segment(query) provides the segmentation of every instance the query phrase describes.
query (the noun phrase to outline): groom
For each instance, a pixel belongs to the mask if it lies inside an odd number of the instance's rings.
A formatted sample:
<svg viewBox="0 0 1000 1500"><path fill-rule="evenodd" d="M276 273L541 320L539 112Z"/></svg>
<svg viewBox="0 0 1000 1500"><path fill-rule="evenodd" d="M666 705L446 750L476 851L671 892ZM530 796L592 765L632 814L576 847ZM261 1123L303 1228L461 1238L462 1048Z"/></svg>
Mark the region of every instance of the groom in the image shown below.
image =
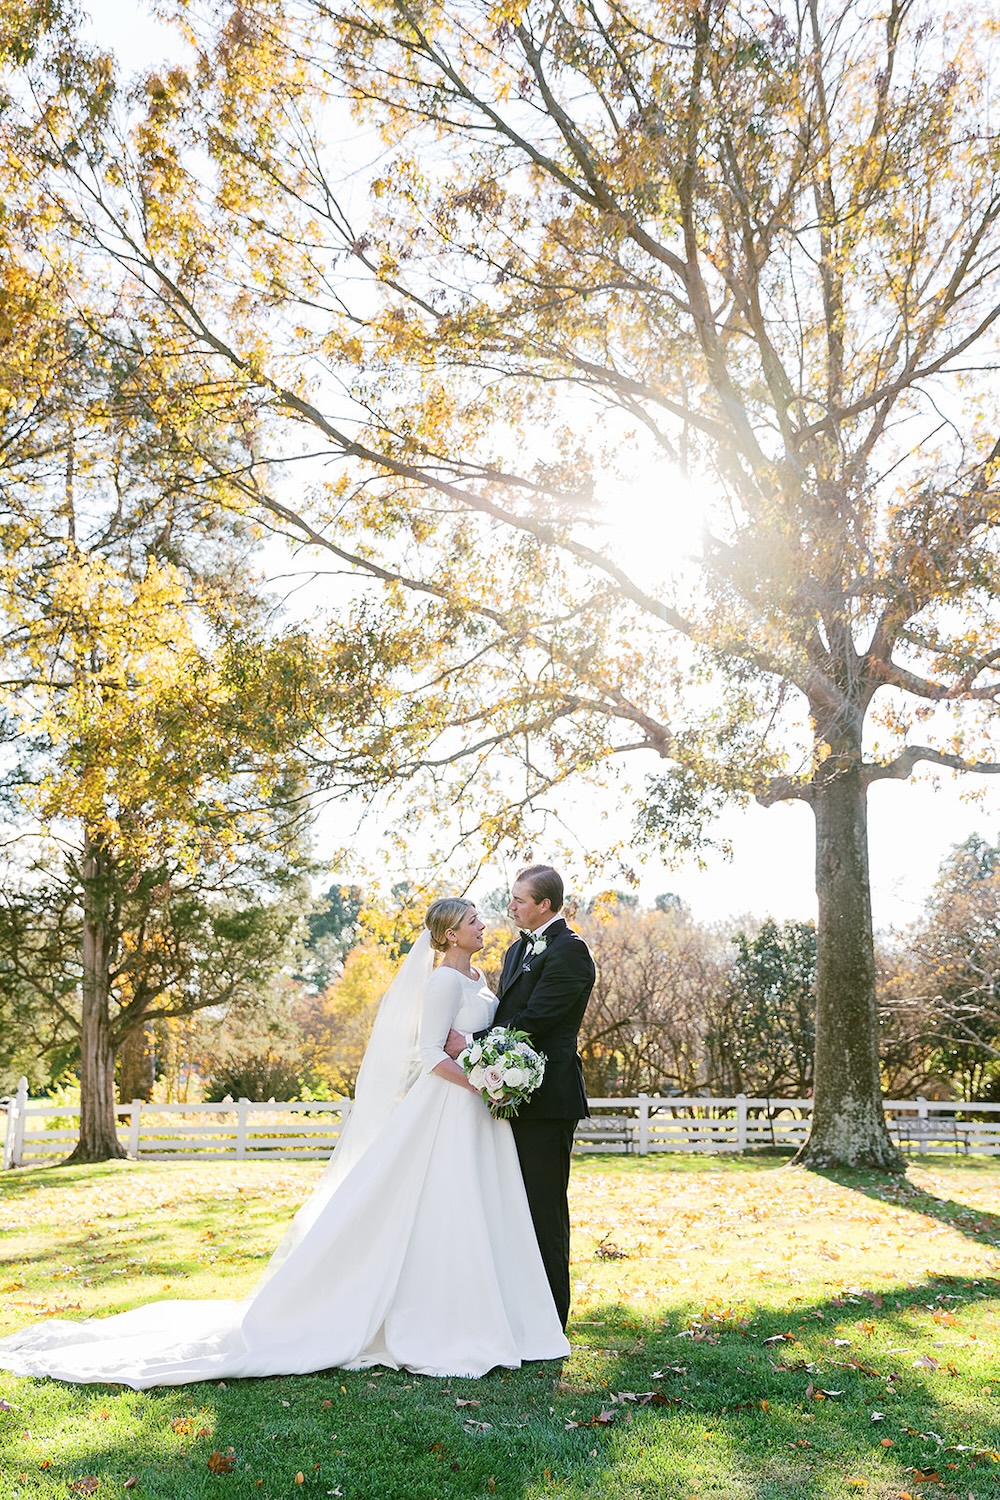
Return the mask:
<svg viewBox="0 0 1000 1500"><path fill-rule="evenodd" d="M532 1219L557 1311L565 1328L570 1304L569 1261L570 1231L567 1195L571 1152L576 1122L588 1114L582 1069L577 1050L577 1035L595 980L595 966L587 946L559 915L564 893L562 878L551 866L537 865L521 871L513 884L509 910L522 933L507 951L498 988L499 1002L493 1024L523 1030L546 1059L543 1082L511 1122ZM466 1046L466 1038L452 1031L446 1049L453 1058Z"/></svg>

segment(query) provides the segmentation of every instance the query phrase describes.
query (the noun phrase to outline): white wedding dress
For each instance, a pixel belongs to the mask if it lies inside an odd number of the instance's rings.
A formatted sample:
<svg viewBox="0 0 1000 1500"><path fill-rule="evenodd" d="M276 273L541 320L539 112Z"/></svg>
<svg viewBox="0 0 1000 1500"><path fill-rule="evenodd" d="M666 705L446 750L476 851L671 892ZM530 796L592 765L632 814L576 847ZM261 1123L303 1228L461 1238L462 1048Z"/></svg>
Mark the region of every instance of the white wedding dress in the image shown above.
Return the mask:
<svg viewBox="0 0 1000 1500"><path fill-rule="evenodd" d="M165 1300L103 1319L45 1321L0 1341L0 1367L21 1375L48 1376L67 1381L121 1383L137 1389L225 1378L307 1373L335 1366L352 1369L380 1365L436 1376L481 1376L494 1367L564 1357L569 1353L537 1247L509 1123L494 1120L480 1098L433 1073L449 1029L475 1031L490 1025L498 1002L483 982L439 967L425 986L419 1030L422 1071L360 1154L307 1200L256 1287L245 1300Z"/></svg>

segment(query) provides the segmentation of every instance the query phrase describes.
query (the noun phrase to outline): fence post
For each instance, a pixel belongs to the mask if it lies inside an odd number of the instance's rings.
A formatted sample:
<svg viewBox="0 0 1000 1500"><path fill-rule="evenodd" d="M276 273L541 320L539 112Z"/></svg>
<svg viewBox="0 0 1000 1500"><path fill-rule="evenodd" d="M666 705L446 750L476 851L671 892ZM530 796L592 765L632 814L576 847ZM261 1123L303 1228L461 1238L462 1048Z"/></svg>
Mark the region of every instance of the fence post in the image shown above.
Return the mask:
<svg viewBox="0 0 1000 1500"><path fill-rule="evenodd" d="M134 1159L138 1159L139 1153L141 1110L142 1101L136 1098L131 1101L130 1113L128 1153Z"/></svg>
<svg viewBox="0 0 1000 1500"><path fill-rule="evenodd" d="M742 1153L747 1149L747 1133L748 1115L747 1096L741 1093L736 1096L737 1118L736 1122L737 1142L737 1150Z"/></svg>
<svg viewBox="0 0 1000 1500"><path fill-rule="evenodd" d="M26 1077L22 1077L18 1083L15 1100L10 1165L12 1167L19 1167L23 1164L25 1128L28 1099L28 1085Z"/></svg>
<svg viewBox="0 0 1000 1500"><path fill-rule="evenodd" d="M648 1154L649 1142L649 1097L644 1093L640 1093L638 1097L638 1154L643 1155Z"/></svg>
<svg viewBox="0 0 1000 1500"><path fill-rule="evenodd" d="M925 1096L917 1095L917 1116L920 1121L927 1122L929 1115L927 1103ZM926 1123L918 1128L919 1144L918 1142L918 1152L922 1154L927 1151Z"/></svg>
<svg viewBox="0 0 1000 1500"><path fill-rule="evenodd" d="M6 1125L3 1154L3 1171L8 1170L16 1165L15 1152L15 1136L21 1100L20 1085L15 1094L8 1099L6 1107Z"/></svg>
<svg viewBox="0 0 1000 1500"><path fill-rule="evenodd" d="M247 1143L247 1125L249 1106L249 1100L242 1096L238 1102L237 1115L236 1158L245 1158Z"/></svg>

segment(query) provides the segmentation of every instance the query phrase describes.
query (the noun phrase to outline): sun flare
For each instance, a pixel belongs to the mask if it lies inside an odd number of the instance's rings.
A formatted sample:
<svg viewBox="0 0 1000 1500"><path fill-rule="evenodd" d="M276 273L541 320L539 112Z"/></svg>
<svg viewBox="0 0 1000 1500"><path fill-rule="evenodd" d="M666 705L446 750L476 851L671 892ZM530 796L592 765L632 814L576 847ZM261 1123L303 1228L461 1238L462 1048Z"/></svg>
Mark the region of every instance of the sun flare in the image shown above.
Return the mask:
<svg viewBox="0 0 1000 1500"><path fill-rule="evenodd" d="M659 455L639 452L627 463L620 462L616 472L604 472L598 481L598 525L602 548L642 587L653 590L688 573L702 554L713 503L708 487L685 474L676 464Z"/></svg>

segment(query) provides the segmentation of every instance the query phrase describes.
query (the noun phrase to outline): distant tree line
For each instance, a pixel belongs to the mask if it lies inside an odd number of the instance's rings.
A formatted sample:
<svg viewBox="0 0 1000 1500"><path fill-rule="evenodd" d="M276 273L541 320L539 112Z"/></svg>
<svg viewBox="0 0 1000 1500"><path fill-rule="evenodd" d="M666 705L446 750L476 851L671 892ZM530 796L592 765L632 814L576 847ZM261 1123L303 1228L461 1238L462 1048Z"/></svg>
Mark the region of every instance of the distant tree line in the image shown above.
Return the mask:
<svg viewBox="0 0 1000 1500"><path fill-rule="evenodd" d="M595 904L579 925L598 957L598 981L582 1035L588 1091L595 1096L643 1092L771 1097L811 1095L814 1082L816 935L812 923L768 921L710 927L695 922L681 904L661 898L649 912L610 899ZM891 1097L925 1096L1000 1101L1000 848L975 835L951 850L924 911L912 926L877 939L878 1010L883 1091Z"/></svg>
<svg viewBox="0 0 1000 1500"><path fill-rule="evenodd" d="M572 920L595 951L599 975L580 1040L588 1090L593 1097L636 1094L808 1096L814 1087L816 929L806 921L699 924L676 894L665 894L644 910L630 893L608 891L580 904ZM397 887L388 906L366 910L360 888L335 883L294 917L289 900L237 918L244 947L240 983L228 998L211 990L206 1005L151 1019L131 1032L117 1059L120 1098L336 1098L351 1094L377 1004L404 949L420 897L407 887ZM888 1095L1000 1100L1000 848L974 835L949 853L922 917L908 929L879 939L878 989L883 1087ZM19 1011L8 1004L7 1025L0 1034L0 1091L25 1070L36 1092L63 1086L77 1071L70 1029L38 1002ZM506 893L497 891L479 903L492 922L481 964L495 984L510 931L503 921ZM246 938L260 929L270 934L264 948ZM59 1007L73 1004L64 992Z"/></svg>

